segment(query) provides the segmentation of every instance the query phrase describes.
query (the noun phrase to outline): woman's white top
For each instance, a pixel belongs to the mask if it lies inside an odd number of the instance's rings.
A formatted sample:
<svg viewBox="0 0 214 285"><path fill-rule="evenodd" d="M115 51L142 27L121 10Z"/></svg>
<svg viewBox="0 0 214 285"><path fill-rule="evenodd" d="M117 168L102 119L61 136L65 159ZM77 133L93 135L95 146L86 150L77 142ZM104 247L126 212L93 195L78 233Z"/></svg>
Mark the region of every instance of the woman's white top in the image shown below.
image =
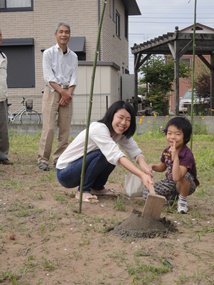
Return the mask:
<svg viewBox="0 0 214 285"><path fill-rule="evenodd" d="M132 137L128 139L123 135L116 135L112 138L108 128L105 124L98 122L94 122L90 124L88 138L88 142L87 153L99 149L103 154L106 158L108 162L114 165L117 165L119 159L124 156L128 155L130 159L135 159L138 155L142 153L141 149L139 148L137 144ZM60 156L58 159L56 166L57 169L62 169L66 168L68 164L84 156L84 150L86 130L83 130L69 145L66 149Z"/></svg>

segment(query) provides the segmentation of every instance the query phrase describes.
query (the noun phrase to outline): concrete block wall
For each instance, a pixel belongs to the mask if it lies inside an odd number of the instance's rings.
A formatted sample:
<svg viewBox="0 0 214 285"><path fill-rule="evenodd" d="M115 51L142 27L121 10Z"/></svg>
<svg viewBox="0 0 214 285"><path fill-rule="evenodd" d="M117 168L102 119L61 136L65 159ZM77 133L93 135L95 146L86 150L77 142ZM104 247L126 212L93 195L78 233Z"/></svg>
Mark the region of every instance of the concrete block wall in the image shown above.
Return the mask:
<svg viewBox="0 0 214 285"><path fill-rule="evenodd" d="M137 126L136 135L140 135L147 132L154 132L159 130L163 130L167 123L172 117L173 116L156 116L158 117L150 116L139 116L137 117L136 118ZM200 129L203 133L211 134L209 135L214 135L214 116L194 116L193 119L193 133L199 133ZM189 121L190 120L192 118L188 117Z"/></svg>

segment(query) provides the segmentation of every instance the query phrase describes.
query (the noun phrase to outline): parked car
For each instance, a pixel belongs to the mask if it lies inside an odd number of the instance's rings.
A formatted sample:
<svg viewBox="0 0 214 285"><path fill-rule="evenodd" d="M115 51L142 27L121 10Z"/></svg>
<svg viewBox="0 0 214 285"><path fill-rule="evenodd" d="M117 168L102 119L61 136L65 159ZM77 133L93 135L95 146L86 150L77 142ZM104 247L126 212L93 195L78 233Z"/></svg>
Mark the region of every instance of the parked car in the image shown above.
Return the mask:
<svg viewBox="0 0 214 285"><path fill-rule="evenodd" d="M179 105L179 112L182 113L187 113L190 108L192 100L192 90L188 90L184 95L184 96L180 98ZM194 93L193 104L196 105L204 105L204 109L205 108L209 107L210 99L209 97L200 97L196 94L198 93Z"/></svg>

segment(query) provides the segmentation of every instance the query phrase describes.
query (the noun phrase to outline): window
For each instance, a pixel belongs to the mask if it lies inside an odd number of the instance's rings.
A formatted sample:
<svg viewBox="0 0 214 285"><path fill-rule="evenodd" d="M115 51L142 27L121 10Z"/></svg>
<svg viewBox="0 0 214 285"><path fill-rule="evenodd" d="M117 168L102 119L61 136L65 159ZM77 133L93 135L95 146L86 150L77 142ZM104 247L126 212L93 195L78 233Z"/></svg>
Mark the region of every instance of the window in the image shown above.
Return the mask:
<svg viewBox="0 0 214 285"><path fill-rule="evenodd" d="M86 38L81 36L76 36L78 37L70 37L69 43L68 44L69 48L77 54L79 62L80 60L85 61L86 59L86 50L85 46Z"/></svg>
<svg viewBox="0 0 214 285"><path fill-rule="evenodd" d="M116 33L117 37L121 38L120 37L120 15L117 10L115 16L116 29Z"/></svg>
<svg viewBox="0 0 214 285"><path fill-rule="evenodd" d="M32 11L33 9L33 0L0 0L0 11Z"/></svg>
<svg viewBox="0 0 214 285"><path fill-rule="evenodd" d="M1 46L1 50L7 55L8 61L8 73L7 82L9 88L35 88L35 69L34 40L31 38L23 38L21 39L4 39L3 45Z"/></svg>
<svg viewBox="0 0 214 285"><path fill-rule="evenodd" d="M128 39L128 14L126 10L125 12L125 26L124 24L125 28L125 38Z"/></svg>

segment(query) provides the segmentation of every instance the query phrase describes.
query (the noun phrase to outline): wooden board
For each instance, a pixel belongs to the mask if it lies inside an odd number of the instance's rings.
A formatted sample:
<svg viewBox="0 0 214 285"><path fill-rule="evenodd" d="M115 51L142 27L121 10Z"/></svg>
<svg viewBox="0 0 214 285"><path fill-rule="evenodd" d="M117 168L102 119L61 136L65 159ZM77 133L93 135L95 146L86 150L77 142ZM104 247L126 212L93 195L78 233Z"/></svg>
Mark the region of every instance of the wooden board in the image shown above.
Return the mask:
<svg viewBox="0 0 214 285"><path fill-rule="evenodd" d="M152 219L156 220L160 219L160 215L163 207L166 202L166 198L162 196L154 194L148 194L143 210L142 215L143 217Z"/></svg>

